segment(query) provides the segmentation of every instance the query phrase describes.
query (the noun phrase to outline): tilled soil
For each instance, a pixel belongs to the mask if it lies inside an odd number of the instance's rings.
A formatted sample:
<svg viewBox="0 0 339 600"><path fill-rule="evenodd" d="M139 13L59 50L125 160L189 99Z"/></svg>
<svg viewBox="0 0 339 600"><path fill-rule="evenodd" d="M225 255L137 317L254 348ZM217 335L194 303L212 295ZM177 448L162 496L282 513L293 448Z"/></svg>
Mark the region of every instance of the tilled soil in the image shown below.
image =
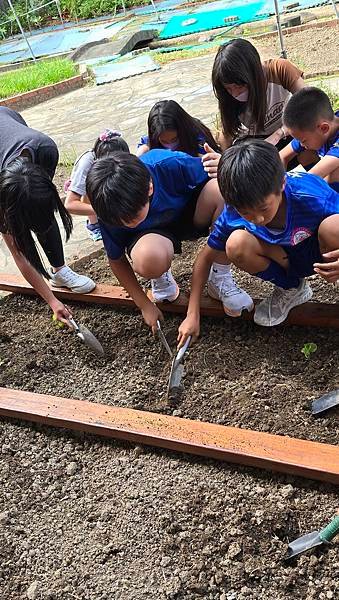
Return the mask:
<svg viewBox="0 0 339 600"><path fill-rule="evenodd" d="M331 486L190 457L99 440L92 437L1 420L0 429L0 523L0 595L3 600L30 598L109 600L175 599L180 600L222 600L306 598L337 598L338 590L338 544L303 556L288 565L283 560L289 540L328 523L338 505L337 490ZM185 391L178 405L170 407L165 396L170 364L158 341L152 337L137 313L95 306L74 306L74 315L97 335L108 353L104 360L91 355L74 336L53 326L48 308L37 299L10 296L0 304L0 385L9 387L148 410L337 444L339 413L338 409L317 420L310 415L311 399L339 386L337 366L338 332L292 327L265 329L244 321L203 319L200 341L192 348L186 363ZM186 287L197 245L187 243L183 256L176 259L173 269L182 288ZM101 281L114 281L103 256L84 265L83 270ZM255 295L264 296L270 287L237 273L238 280ZM312 282L318 299L335 301L336 291L316 278ZM164 330L174 348L180 318L165 316ZM318 350L307 360L301 351L306 342L315 342Z"/></svg>

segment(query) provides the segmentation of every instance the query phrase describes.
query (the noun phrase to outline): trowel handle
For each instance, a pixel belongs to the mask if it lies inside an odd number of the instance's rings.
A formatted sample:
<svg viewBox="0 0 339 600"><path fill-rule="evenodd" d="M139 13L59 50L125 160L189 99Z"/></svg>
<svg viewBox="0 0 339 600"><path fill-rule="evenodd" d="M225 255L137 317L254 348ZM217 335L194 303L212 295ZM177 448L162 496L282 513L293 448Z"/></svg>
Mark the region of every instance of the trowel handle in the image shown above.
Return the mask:
<svg viewBox="0 0 339 600"><path fill-rule="evenodd" d="M77 324L71 316L68 320L68 321L73 328L75 332L79 332L79 328Z"/></svg>
<svg viewBox="0 0 339 600"><path fill-rule="evenodd" d="M339 515L337 515L324 529L319 532L319 536L323 542L330 542L338 533L339 535Z"/></svg>

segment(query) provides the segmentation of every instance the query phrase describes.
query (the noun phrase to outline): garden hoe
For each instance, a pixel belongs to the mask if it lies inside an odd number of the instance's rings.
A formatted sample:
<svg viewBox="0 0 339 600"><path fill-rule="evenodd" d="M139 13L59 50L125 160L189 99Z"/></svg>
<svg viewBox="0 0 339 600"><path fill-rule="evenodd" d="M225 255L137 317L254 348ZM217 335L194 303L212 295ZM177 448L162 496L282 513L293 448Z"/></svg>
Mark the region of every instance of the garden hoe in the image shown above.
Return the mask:
<svg viewBox="0 0 339 600"><path fill-rule="evenodd" d="M317 415L329 409L334 407L339 406L339 390L336 390L324 395L317 399L312 402L312 414Z"/></svg>
<svg viewBox="0 0 339 600"><path fill-rule="evenodd" d="M102 346L98 340L85 326L81 324L79 325L75 322L73 318L68 319L68 320L73 329L74 332L79 339L89 348L97 354L101 356L105 354Z"/></svg>
<svg viewBox="0 0 339 600"><path fill-rule="evenodd" d="M335 536L339 534L339 510L337 514L334 518L325 528L319 531L315 531L308 534L304 535L293 541L288 546L288 550L286 560L288 560L315 547L329 543Z"/></svg>

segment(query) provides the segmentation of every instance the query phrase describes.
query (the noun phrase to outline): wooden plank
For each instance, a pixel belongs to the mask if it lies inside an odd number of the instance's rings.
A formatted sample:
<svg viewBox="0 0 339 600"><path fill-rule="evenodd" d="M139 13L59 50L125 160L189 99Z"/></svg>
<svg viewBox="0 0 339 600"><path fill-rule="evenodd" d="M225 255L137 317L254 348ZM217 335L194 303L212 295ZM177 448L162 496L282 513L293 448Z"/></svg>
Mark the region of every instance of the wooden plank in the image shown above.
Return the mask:
<svg viewBox="0 0 339 600"><path fill-rule="evenodd" d="M308 302L291 311L284 325L292 325L320 327L339 329L339 304ZM62 301L82 302L96 304L113 305L119 307L136 308L134 302L122 287L104 284L97 284L95 290L88 294L78 294L65 289L55 289L54 293ZM0 274L0 290L30 295L36 295L35 290L20 276L12 274ZM201 306L201 314L205 316L220 317L225 317L221 303L203 295ZM179 314L186 314L188 299L187 295L181 294L175 303L158 303L162 311ZM244 312L242 318L246 320L253 320L253 313Z"/></svg>
<svg viewBox="0 0 339 600"><path fill-rule="evenodd" d="M0 415L90 433L202 456L248 466L262 468L298 476L339 484L339 448L331 445L232 427L225 426L153 413L89 402L26 392L7 388L0 388Z"/></svg>

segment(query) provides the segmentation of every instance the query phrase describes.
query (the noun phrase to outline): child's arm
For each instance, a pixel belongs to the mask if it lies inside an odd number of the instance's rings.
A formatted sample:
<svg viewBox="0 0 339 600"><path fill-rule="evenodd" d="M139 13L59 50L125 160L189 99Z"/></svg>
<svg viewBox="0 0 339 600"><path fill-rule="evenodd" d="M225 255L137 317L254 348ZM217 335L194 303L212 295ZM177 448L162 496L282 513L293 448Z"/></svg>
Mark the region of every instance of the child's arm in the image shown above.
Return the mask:
<svg viewBox="0 0 339 600"><path fill-rule="evenodd" d="M135 274L125 255L120 258L115 260L109 259L109 263L113 273L134 301L137 307L141 310L144 321L151 328L154 335L157 333L157 320L163 320L163 316L161 311L158 308L147 296L137 281Z"/></svg>
<svg viewBox="0 0 339 600"><path fill-rule="evenodd" d="M83 215L93 217L97 216L95 212L88 200L86 201L87 196L81 196L74 192L69 190L67 193L65 203L65 208L72 214L79 215ZM81 201L83 197L84 201Z"/></svg>
<svg viewBox="0 0 339 600"><path fill-rule="evenodd" d="M28 283L34 288L38 295L42 297L50 307L58 320L63 322L70 326L68 321L72 314L68 308L55 297L52 291L43 278L25 258L18 249L11 235L7 234L3 234L3 238L19 270Z"/></svg>
<svg viewBox="0 0 339 600"><path fill-rule="evenodd" d="M202 292L207 280L211 266L219 252L206 245L198 255L194 263L191 284L191 290L186 318L180 325L177 339L179 348L183 346L188 337L191 335L194 342L200 333L200 302Z"/></svg>
<svg viewBox="0 0 339 600"><path fill-rule="evenodd" d="M204 148L206 154L202 156L201 160L204 168L210 178L216 178L217 176L218 165L221 155L221 154L212 149L205 141Z"/></svg>
<svg viewBox="0 0 339 600"><path fill-rule="evenodd" d="M324 179L327 178L329 182L334 181L339 181L339 161L339 157L334 156L326 155L313 167L309 171L309 173L316 175ZM333 177L335 171L338 171L338 173L336 173L337 177Z"/></svg>
<svg viewBox="0 0 339 600"><path fill-rule="evenodd" d="M150 148L149 147L147 144L142 144L137 148L136 155L138 157L142 156L144 154L149 151Z"/></svg>
<svg viewBox="0 0 339 600"><path fill-rule="evenodd" d="M285 170L287 169L287 166L290 161L296 156L297 156L297 154L293 149L291 141L287 146L286 146L279 152L280 158L284 166Z"/></svg>

